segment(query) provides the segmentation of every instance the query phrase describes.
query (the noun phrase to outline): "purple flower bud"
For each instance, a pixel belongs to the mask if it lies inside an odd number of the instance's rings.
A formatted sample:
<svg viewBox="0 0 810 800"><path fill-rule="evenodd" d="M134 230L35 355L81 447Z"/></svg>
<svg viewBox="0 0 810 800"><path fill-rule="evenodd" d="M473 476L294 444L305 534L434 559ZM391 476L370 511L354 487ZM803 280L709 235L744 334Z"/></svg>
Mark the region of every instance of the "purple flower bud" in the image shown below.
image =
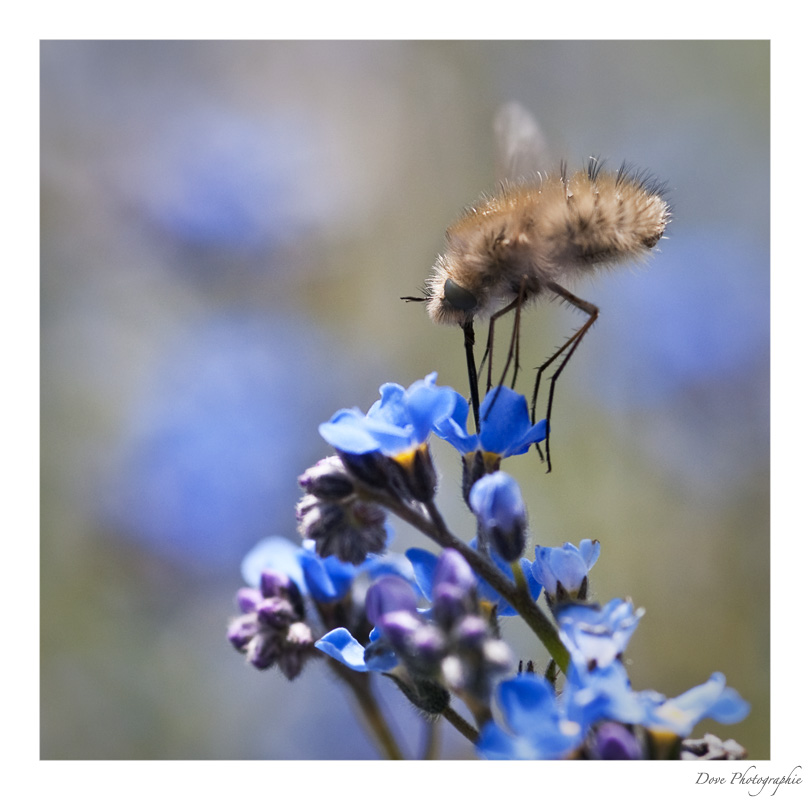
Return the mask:
<svg viewBox="0 0 810 800"><path fill-rule="evenodd" d="M280 629L285 629L298 618L291 603L286 599L279 597L272 597L264 600L257 606L257 615L259 623L262 625Z"/></svg>
<svg viewBox="0 0 810 800"><path fill-rule="evenodd" d="M402 652L410 649L412 638L417 631L424 625L415 614L406 610L396 610L383 614L378 623L378 627L395 651Z"/></svg>
<svg viewBox="0 0 810 800"><path fill-rule="evenodd" d="M473 611L475 606L473 595L462 591L459 587L446 583L438 586L433 592L433 617L437 623L447 630L451 628L458 618Z"/></svg>
<svg viewBox="0 0 810 800"><path fill-rule="evenodd" d="M238 607L243 613L247 614L254 611L257 605L262 599L262 595L259 590L248 587L242 587L237 593L236 599Z"/></svg>
<svg viewBox="0 0 810 800"><path fill-rule="evenodd" d="M237 650L246 654L249 663L262 671L277 664L283 673L291 679L299 673L306 659L315 652L313 635L303 619L305 615L304 601L297 584L286 574L270 569L262 571L259 580L261 590L245 588L238 592L237 601L244 614L231 622L228 628L228 639Z"/></svg>
<svg viewBox="0 0 810 800"><path fill-rule="evenodd" d="M396 576L385 576L374 583L369 589L366 595L366 616L372 624L378 625L383 616L395 611L406 611L412 614L416 613L416 596L413 589L409 583L403 579Z"/></svg>
<svg viewBox="0 0 810 800"><path fill-rule="evenodd" d="M471 648L480 646L489 635L489 629L487 624L481 617L468 615L459 622L454 630L455 637L460 647L465 648Z"/></svg>
<svg viewBox="0 0 810 800"><path fill-rule="evenodd" d="M446 636L433 625L422 625L413 632L410 643L415 660L421 663L433 667L439 663L446 651L447 645Z"/></svg>
<svg viewBox="0 0 810 800"><path fill-rule="evenodd" d="M289 591L290 587L293 583L287 574L273 570L264 570L261 575L260 580L260 590L263 597L267 598L286 595Z"/></svg>
<svg viewBox="0 0 810 800"><path fill-rule="evenodd" d="M251 613L234 619L229 625L227 633L228 639L237 650L243 650L258 632L259 628L257 617Z"/></svg>
<svg viewBox="0 0 810 800"><path fill-rule="evenodd" d="M287 600L291 606L296 617L302 618L305 613L303 597L298 586L287 574L274 570L267 569L262 572L260 578L260 591L262 596L267 599L278 597Z"/></svg>
<svg viewBox="0 0 810 800"><path fill-rule="evenodd" d="M499 471L484 476L475 483L470 492L469 503L478 520L480 528L497 553L506 561L513 562L521 556L525 547L527 522L525 506L517 483L511 476Z"/></svg>
<svg viewBox="0 0 810 800"><path fill-rule="evenodd" d="M462 555L453 549L447 548L442 553L437 563L433 579L434 591L439 589L442 585L447 584L457 587L463 592L468 593L473 591L477 585L477 578L472 569Z"/></svg>
<svg viewBox="0 0 810 800"><path fill-rule="evenodd" d="M250 642L247 646L246 653L248 662L256 668L262 670L268 669L274 665L281 652L281 642L276 636L263 633L259 633Z"/></svg>
<svg viewBox="0 0 810 800"><path fill-rule="evenodd" d="M643 756L640 744L634 734L624 725L607 720L598 727L588 749L592 758L602 760L640 760Z"/></svg>

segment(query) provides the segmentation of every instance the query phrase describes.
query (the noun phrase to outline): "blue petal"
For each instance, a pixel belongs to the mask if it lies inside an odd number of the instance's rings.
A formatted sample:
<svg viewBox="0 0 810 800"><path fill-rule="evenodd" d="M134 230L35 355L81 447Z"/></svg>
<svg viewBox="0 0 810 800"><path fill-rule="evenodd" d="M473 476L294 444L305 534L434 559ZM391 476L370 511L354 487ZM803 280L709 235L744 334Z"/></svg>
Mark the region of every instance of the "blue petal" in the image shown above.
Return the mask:
<svg viewBox="0 0 810 800"><path fill-rule="evenodd" d="M485 758L492 760L527 760L536 758L533 749L527 748L527 744L524 740L506 733L494 722L490 721L482 729L476 747L479 754Z"/></svg>
<svg viewBox="0 0 810 800"><path fill-rule="evenodd" d="M385 575L396 575L414 584L414 572L411 563L401 554L390 552L382 556L371 554L361 566L360 569L368 575L370 579L374 580Z"/></svg>
<svg viewBox="0 0 810 800"><path fill-rule="evenodd" d="M393 383L385 383L380 388L380 400L376 401L370 408L367 416L371 419L381 421L394 426L400 426L409 422L405 400L405 390L401 385Z"/></svg>
<svg viewBox="0 0 810 800"><path fill-rule="evenodd" d="M529 733L540 724L542 719L557 714L555 693L548 681L531 674L522 674L501 683L498 688L498 699L509 727L517 734Z"/></svg>
<svg viewBox="0 0 810 800"><path fill-rule="evenodd" d="M334 556L330 556L324 559L314 553L302 548L299 552L299 560L304 573L306 584L312 596L317 602L326 603L333 602L345 596L357 572L357 568L352 565L342 562Z"/></svg>
<svg viewBox="0 0 810 800"><path fill-rule="evenodd" d="M503 454L517 441L521 438L529 427L528 407L525 397L502 385L499 392L497 386L490 390L481 406L481 431L480 438L482 448L488 452Z"/></svg>
<svg viewBox="0 0 810 800"><path fill-rule="evenodd" d="M323 423L319 426L319 432L325 441L337 449L350 453L361 454L378 450L379 446L374 436L368 432L365 426L365 418L358 409L344 409L335 413L329 422Z"/></svg>
<svg viewBox="0 0 810 800"><path fill-rule="evenodd" d="M257 588L260 583L261 574L264 570L271 569L287 575L296 583L301 591L305 593L305 580L298 558L300 548L287 539L280 537L269 537L258 542L247 554L244 558L241 566L242 576L246 584Z"/></svg>
<svg viewBox="0 0 810 800"><path fill-rule="evenodd" d="M504 759L549 759L563 757L582 742L587 728L563 717L553 689L547 681L532 674L523 674L501 683L498 689L498 698L507 724L516 735L511 736L501 730L493 723L489 723L483 728L478 747L479 752L487 758Z"/></svg>
<svg viewBox="0 0 810 800"><path fill-rule="evenodd" d="M588 570L590 570L596 562L600 554L601 546L599 540L584 539L579 542L579 552L586 564Z"/></svg>
<svg viewBox="0 0 810 800"><path fill-rule="evenodd" d="M560 629L560 636L567 649L574 655L576 651L586 663L594 663L601 668L606 667L624 652L644 612L640 609L634 610L631 602L615 598L600 608L576 604L570 605L558 610L556 616Z"/></svg>
<svg viewBox="0 0 810 800"><path fill-rule="evenodd" d="M750 706L736 691L725 686L726 681L723 673L715 672L706 683L693 688L664 704L660 710L675 708L691 720L689 730L701 719L708 716L726 724L738 722L748 714ZM684 735L689 732L684 729Z"/></svg>
<svg viewBox="0 0 810 800"><path fill-rule="evenodd" d="M531 445L544 440L547 435L547 420L542 420L533 426L522 436L517 439L503 454L504 457L513 455L526 453Z"/></svg>
<svg viewBox="0 0 810 800"><path fill-rule="evenodd" d="M434 425L450 416L455 408L455 391L448 387L435 387L435 373L432 373L433 382L428 384L427 379L412 386L407 392L408 407L418 443L425 441Z"/></svg>
<svg viewBox="0 0 810 800"><path fill-rule="evenodd" d="M377 629L373 629L370 638L370 645L366 648L364 656L366 665L369 671L380 672L389 672L395 668L399 663L399 658L390 646L383 640L379 640L379 634L374 635Z"/></svg>
<svg viewBox="0 0 810 800"><path fill-rule="evenodd" d="M411 548L406 551L405 555L413 566L414 576L417 586L425 598L432 601L432 594L433 580L438 560L438 556L428 551L417 548Z"/></svg>
<svg viewBox="0 0 810 800"><path fill-rule="evenodd" d="M467 421L469 414L469 405L465 398L454 391L454 407L450 416L434 425L433 429L437 436L447 441L460 452L464 454L476 449L479 444L479 438L477 434L467 435Z"/></svg>
<svg viewBox="0 0 810 800"><path fill-rule="evenodd" d="M391 456L413 448L418 443L413 425L409 423L404 423L400 426L394 425L384 420L368 418L364 420L364 430L374 439L376 449L380 450L383 454Z"/></svg>
<svg viewBox="0 0 810 800"><path fill-rule="evenodd" d="M364 660L364 647L344 628L338 628L329 632L315 643L316 648L353 670L360 672L370 671Z"/></svg>
<svg viewBox="0 0 810 800"><path fill-rule="evenodd" d="M720 697L707 713L708 716L723 724L733 724L739 722L747 716L750 710L750 703L743 699L735 689L726 686Z"/></svg>

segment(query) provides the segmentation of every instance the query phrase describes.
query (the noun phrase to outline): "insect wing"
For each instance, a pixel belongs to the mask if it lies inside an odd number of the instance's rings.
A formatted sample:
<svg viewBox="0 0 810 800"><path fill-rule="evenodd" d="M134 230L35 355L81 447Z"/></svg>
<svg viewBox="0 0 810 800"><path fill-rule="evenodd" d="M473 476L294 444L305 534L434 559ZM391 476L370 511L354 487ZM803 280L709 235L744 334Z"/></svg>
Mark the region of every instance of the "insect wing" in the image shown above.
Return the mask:
<svg viewBox="0 0 810 800"><path fill-rule="evenodd" d="M536 175L549 161L549 153L545 138L537 121L527 109L518 103L511 102L501 106L494 119L494 128L498 162L499 178L511 181Z"/></svg>

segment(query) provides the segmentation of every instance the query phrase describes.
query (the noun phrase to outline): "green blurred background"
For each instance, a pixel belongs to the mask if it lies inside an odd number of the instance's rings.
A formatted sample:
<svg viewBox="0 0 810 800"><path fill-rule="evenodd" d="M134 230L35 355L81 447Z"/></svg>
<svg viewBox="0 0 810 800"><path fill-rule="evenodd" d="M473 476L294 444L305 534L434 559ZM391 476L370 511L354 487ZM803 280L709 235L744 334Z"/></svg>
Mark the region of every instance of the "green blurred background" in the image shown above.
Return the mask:
<svg viewBox="0 0 810 800"><path fill-rule="evenodd" d="M591 581L599 600L625 595L647 610L627 654L633 686L677 695L720 670L753 706L748 720L729 729L708 720L694 731L735 737L758 759L769 758L769 52L767 42L43 42L41 46L41 756L46 759L361 759L376 755L346 696L321 664L312 664L296 682L249 669L224 639L244 552L265 535L295 536L296 476L328 451L316 426L344 405L368 408L385 380L407 384L436 369L442 382L466 392L461 332L432 326L421 307L397 299L417 292L443 242L444 229L461 209L498 181L491 120L501 103L517 99L538 117L553 157L578 167L591 154L646 167L669 184L674 220L649 265L605 274L575 290L603 311L558 386L552 475L531 455L504 465L522 482L536 545L598 537L604 549ZM528 392L532 372L583 319L570 309L543 303L524 315L521 389ZM472 533L459 497L457 453L438 441L433 449L443 477L440 502L461 537ZM384 700L413 753L422 726L398 696L382 687ZM542 658L517 620L505 632L521 658ZM446 757L469 758L470 747L452 731L443 732ZM400 525L398 550L422 542Z"/></svg>

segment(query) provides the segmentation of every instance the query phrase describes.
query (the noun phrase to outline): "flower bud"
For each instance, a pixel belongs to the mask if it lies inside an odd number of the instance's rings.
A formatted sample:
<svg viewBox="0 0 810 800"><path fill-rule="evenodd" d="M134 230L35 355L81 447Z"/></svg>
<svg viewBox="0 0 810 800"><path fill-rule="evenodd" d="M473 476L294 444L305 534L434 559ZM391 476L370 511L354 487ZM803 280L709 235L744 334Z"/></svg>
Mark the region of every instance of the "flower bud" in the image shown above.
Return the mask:
<svg viewBox="0 0 810 800"><path fill-rule="evenodd" d="M330 456L321 460L304 472L298 479L299 484L305 491L321 500L341 500L352 494L354 490L354 482L347 472L346 467L338 456Z"/></svg>
<svg viewBox="0 0 810 800"><path fill-rule="evenodd" d="M385 525L386 513L379 505L358 500L352 494L345 500L337 502L320 500L313 495L305 495L299 502L296 510L299 532L303 538L314 540L317 554L323 558L333 555L345 563L361 564L369 554L382 552L386 546L388 535Z"/></svg>
<svg viewBox="0 0 810 800"><path fill-rule="evenodd" d="M366 594L366 616L372 624L379 625L383 617L395 611L406 611L415 616L417 606L414 591L409 583L400 577L391 575L380 578L369 588Z"/></svg>
<svg viewBox="0 0 810 800"><path fill-rule="evenodd" d="M274 628L282 629L286 628L298 618L291 603L286 599L279 597L272 597L262 601L258 606L256 610L260 624Z"/></svg>
<svg viewBox="0 0 810 800"><path fill-rule="evenodd" d="M478 520L480 529L494 549L503 559L509 562L516 561L521 555L525 547L527 526L526 511L518 484L513 478L505 473L499 471L484 476L475 483L470 492L469 503Z"/></svg>

